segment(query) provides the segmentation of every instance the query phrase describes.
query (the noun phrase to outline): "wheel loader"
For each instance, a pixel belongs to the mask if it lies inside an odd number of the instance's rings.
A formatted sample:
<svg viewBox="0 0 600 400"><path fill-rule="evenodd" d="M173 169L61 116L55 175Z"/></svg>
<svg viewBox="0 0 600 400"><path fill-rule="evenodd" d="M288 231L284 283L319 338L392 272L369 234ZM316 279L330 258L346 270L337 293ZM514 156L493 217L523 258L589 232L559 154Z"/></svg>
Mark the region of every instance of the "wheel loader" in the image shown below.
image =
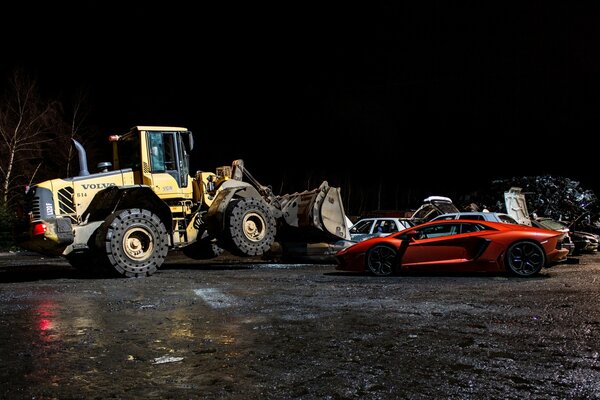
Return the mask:
<svg viewBox="0 0 600 400"><path fill-rule="evenodd" d="M124 277L150 276L159 269L170 250L181 249L185 255L197 259L217 257L224 249L238 256L260 256L269 251L274 242L287 240L312 242L346 239L350 238L339 189L328 185L325 180L318 189L277 196L266 186L261 185L245 168L242 160L234 160L230 166L219 167L213 172L200 171L190 174L190 155L194 145L193 133L182 127L136 126L125 134L108 137L113 147L112 161L98 164L99 172L89 173L85 149L78 141L73 141L79 157L79 176L42 182L28 188L24 209L24 219L18 243L22 248L47 255L64 256L77 269L110 271Z"/></svg>

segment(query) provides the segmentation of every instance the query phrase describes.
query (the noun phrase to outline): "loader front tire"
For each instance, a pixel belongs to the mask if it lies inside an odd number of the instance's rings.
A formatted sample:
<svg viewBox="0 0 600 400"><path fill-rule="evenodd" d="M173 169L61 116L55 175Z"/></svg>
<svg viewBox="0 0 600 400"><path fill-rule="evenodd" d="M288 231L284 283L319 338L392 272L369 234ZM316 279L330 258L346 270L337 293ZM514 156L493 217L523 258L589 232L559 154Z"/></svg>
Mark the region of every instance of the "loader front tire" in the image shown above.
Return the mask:
<svg viewBox="0 0 600 400"><path fill-rule="evenodd" d="M97 238L97 247L108 263L119 275L127 277L141 277L153 275L162 264L168 252L168 236L165 226L157 216L148 210L140 209L126 209L115 212L100 226Z"/></svg>
<svg viewBox="0 0 600 400"><path fill-rule="evenodd" d="M259 256L270 250L275 238L276 230L276 221L266 205L260 200L253 198L243 198L241 199L234 199L228 207L225 219L225 228L221 240L225 248L233 254L243 256Z"/></svg>

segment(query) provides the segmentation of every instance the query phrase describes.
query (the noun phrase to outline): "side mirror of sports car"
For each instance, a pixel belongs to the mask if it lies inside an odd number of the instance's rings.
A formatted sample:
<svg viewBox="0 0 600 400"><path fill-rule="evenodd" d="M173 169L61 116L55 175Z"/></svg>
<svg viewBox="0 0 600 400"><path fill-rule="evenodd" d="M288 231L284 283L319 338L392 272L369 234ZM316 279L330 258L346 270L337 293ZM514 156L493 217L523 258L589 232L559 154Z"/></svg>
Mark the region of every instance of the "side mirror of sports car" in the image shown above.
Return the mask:
<svg viewBox="0 0 600 400"><path fill-rule="evenodd" d="M419 237L419 233L418 232L413 230L414 231L410 231L402 235L401 240L413 241Z"/></svg>

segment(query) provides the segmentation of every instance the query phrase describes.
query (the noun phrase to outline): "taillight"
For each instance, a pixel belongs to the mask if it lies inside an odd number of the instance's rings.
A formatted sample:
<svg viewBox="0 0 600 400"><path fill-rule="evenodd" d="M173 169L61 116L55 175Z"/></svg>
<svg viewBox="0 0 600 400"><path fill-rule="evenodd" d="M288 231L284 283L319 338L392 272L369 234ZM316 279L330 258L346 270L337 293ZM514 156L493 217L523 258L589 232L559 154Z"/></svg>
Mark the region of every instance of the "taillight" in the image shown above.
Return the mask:
<svg viewBox="0 0 600 400"><path fill-rule="evenodd" d="M47 227L45 223L41 222L37 222L39 223L35 223L32 227L33 236L42 235L47 231Z"/></svg>

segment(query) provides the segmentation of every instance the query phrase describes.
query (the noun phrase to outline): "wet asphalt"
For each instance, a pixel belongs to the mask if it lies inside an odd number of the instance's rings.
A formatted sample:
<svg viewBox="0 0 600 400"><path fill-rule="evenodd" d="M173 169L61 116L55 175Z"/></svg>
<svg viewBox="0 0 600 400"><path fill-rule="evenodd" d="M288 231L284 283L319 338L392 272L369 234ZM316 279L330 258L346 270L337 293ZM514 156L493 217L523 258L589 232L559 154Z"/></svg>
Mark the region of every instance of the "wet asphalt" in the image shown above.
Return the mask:
<svg viewBox="0 0 600 400"><path fill-rule="evenodd" d="M0 399L600 399L600 255L593 253L543 271L535 278L523 279L497 275L411 275L383 278L337 272L332 264L285 264L223 257L207 262L192 261L173 253L155 276L138 279L89 277L81 275L60 258L44 258L26 253L4 254L0 258Z"/></svg>

